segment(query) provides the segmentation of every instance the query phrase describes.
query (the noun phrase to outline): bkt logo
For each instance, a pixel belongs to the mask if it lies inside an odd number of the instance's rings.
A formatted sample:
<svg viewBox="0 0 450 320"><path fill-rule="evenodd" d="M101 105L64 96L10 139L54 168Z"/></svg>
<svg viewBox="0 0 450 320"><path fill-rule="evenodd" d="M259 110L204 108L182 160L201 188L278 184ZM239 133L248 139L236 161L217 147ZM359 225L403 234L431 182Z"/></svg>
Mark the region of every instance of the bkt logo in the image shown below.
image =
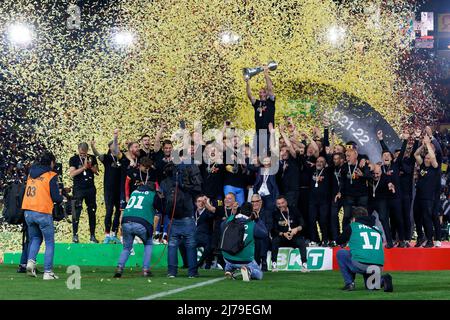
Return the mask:
<svg viewBox="0 0 450 320"><path fill-rule="evenodd" d="M324 261L325 250L323 249L309 249L307 252L307 261L308 269L311 270L319 270L323 267Z"/></svg>

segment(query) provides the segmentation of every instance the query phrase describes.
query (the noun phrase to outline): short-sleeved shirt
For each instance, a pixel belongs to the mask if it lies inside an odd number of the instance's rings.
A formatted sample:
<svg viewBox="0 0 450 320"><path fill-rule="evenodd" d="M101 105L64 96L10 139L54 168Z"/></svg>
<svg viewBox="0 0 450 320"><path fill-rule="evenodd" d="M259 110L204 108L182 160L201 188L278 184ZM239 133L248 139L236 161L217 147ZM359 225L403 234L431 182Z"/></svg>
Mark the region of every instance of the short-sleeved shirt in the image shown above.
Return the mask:
<svg viewBox="0 0 450 320"><path fill-rule="evenodd" d="M93 188L95 187L94 180L94 174L91 169L87 169L73 178L73 182L74 182L73 186L74 190L83 190ZM83 159L83 163L79 155L75 155L69 159L69 167L73 167L76 169L83 168L85 159ZM95 156L88 154L87 158L92 164L93 167L98 164Z"/></svg>
<svg viewBox="0 0 450 320"><path fill-rule="evenodd" d="M417 182L416 187L416 198L423 200L434 200L436 195L436 189L435 187L437 182L440 181L440 167L436 168L432 166L427 167L422 163L419 169Z"/></svg>
<svg viewBox="0 0 450 320"><path fill-rule="evenodd" d="M275 97L273 96L271 97L267 97L266 101L262 101L258 99L252 105L255 111L255 115L254 116L255 120L256 130L263 129L268 129L270 122L275 126ZM269 134L269 132L266 133Z"/></svg>
<svg viewBox="0 0 450 320"><path fill-rule="evenodd" d="M105 190L112 191L120 193L121 169L122 162L116 157L108 153L98 158L103 164L105 169L104 176L104 186Z"/></svg>

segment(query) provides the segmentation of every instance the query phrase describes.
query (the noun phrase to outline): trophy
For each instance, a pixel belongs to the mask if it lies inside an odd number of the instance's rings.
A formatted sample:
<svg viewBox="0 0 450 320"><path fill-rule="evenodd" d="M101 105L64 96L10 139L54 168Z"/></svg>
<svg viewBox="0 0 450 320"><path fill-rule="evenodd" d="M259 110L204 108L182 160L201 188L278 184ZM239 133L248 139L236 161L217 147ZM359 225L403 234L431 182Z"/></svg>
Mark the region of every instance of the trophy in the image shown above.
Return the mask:
<svg viewBox="0 0 450 320"><path fill-rule="evenodd" d="M249 79L260 73L264 70L262 66L258 66L260 67L250 68L244 68L243 70L243 74L245 79ZM270 61L267 65L269 70L273 71L276 70L276 69L278 65L275 61Z"/></svg>

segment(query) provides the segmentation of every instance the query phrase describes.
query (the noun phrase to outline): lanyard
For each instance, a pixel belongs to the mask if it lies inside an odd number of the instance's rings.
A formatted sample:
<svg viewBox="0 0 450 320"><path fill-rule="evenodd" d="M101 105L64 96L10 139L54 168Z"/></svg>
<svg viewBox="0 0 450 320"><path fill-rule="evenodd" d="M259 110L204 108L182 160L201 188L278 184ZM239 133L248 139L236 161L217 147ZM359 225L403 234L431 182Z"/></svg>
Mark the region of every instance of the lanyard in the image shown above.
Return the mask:
<svg viewBox="0 0 450 320"><path fill-rule="evenodd" d="M196 225L201 215L205 210L205 208L204 208L199 212L197 209L195 214L196 216Z"/></svg>
<svg viewBox="0 0 450 320"><path fill-rule="evenodd" d="M335 169L334 173L335 177L336 178L338 187L340 186L340 179L339 179L342 168L342 166L337 173Z"/></svg>
<svg viewBox="0 0 450 320"><path fill-rule="evenodd" d="M388 174L386 173L390 170L391 164L390 162L388 169L387 167L387 171L386 169L386 165L383 165L382 167L383 173Z"/></svg>
<svg viewBox="0 0 450 320"><path fill-rule="evenodd" d="M84 165L83 158L80 156L79 157L81 164L82 168ZM83 172L84 177L85 176L87 175L87 174L85 169ZM87 162L87 157L86 160Z"/></svg>
<svg viewBox="0 0 450 320"><path fill-rule="evenodd" d="M280 211L281 214L286 223L287 223L288 227L288 231L291 231L290 222L289 209L288 207L287 214L287 218L286 218L281 210Z"/></svg>
<svg viewBox="0 0 450 320"><path fill-rule="evenodd" d="M317 176L317 172L316 170L315 179L315 188L318 188L318 181L322 174L324 170L324 168L322 168L322 169L318 175Z"/></svg>
<svg viewBox="0 0 450 320"><path fill-rule="evenodd" d="M374 199L376 195L375 194L377 188L381 180L381 176L380 178L377 182L375 186L375 184L372 185L373 191L373 197Z"/></svg>
<svg viewBox="0 0 450 320"><path fill-rule="evenodd" d="M147 185L148 177L148 171L149 171L147 168L146 174L145 185ZM142 175L142 171L140 170L139 170L141 182L143 181Z"/></svg>
<svg viewBox="0 0 450 320"><path fill-rule="evenodd" d="M350 165L348 162L348 169L351 174L350 180L350 184L352 184L353 180L353 177L357 168L357 166L359 165L355 164L355 168L354 168L352 173Z"/></svg>

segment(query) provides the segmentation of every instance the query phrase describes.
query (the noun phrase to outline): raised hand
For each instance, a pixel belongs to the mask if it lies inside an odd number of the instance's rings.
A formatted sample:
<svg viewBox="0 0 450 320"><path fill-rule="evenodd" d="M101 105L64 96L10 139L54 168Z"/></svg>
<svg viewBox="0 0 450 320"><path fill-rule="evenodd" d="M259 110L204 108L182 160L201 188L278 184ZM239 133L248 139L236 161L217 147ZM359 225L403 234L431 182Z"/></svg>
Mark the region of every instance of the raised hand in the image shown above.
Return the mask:
<svg viewBox="0 0 450 320"><path fill-rule="evenodd" d="M408 140L410 137L410 136L409 132L406 131L404 132L400 135L400 139L404 140Z"/></svg>
<svg viewBox="0 0 450 320"><path fill-rule="evenodd" d="M383 140L383 131L382 130L378 130L377 132L377 136L378 140Z"/></svg>

